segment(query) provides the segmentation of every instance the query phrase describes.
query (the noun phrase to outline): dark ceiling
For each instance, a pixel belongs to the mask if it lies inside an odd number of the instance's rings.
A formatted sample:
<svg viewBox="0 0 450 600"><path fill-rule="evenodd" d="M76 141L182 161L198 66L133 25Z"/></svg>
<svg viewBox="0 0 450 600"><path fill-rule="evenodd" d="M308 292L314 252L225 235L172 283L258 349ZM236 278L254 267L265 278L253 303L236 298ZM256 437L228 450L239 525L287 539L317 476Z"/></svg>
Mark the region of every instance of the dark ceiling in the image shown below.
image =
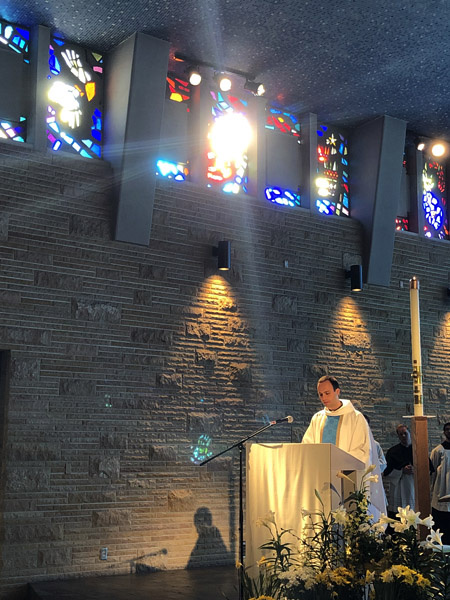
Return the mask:
<svg viewBox="0 0 450 600"><path fill-rule="evenodd" d="M71 41L101 52L107 52L137 30L171 42L172 50L216 65L256 74L266 87L268 98L293 111L318 113L319 120L351 127L376 115L386 114L406 120L410 130L422 135L444 137L450 142L449 95L450 51L450 0L266 0L121 0L5 0L0 9L1 16L8 21L28 26L41 23Z"/></svg>

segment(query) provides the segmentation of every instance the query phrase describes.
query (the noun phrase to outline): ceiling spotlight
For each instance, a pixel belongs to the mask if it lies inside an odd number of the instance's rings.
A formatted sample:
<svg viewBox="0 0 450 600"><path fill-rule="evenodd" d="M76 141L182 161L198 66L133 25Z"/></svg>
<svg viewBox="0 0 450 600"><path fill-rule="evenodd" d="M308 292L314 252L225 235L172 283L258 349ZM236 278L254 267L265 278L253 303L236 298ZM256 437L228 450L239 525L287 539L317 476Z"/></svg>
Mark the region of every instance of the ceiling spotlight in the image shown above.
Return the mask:
<svg viewBox="0 0 450 600"><path fill-rule="evenodd" d="M226 92L230 91L232 86L232 83L230 78L222 72L216 72L213 77L214 81L216 82L219 87L221 91Z"/></svg>
<svg viewBox="0 0 450 600"><path fill-rule="evenodd" d="M189 83L193 86L197 86L201 83L202 77L197 67L192 67L188 69L187 73L189 81Z"/></svg>
<svg viewBox="0 0 450 600"><path fill-rule="evenodd" d="M419 137L414 140L414 145L415 145L417 150L419 151L423 151L425 148L425 142L423 138L422 138Z"/></svg>
<svg viewBox="0 0 450 600"><path fill-rule="evenodd" d="M244 88L252 93L256 96L261 96L265 93L265 89L263 84L262 83L247 79Z"/></svg>
<svg viewBox="0 0 450 600"><path fill-rule="evenodd" d="M440 158L438 157L443 157L447 152L447 145L441 141L437 141L432 144L431 149L431 154L435 157Z"/></svg>

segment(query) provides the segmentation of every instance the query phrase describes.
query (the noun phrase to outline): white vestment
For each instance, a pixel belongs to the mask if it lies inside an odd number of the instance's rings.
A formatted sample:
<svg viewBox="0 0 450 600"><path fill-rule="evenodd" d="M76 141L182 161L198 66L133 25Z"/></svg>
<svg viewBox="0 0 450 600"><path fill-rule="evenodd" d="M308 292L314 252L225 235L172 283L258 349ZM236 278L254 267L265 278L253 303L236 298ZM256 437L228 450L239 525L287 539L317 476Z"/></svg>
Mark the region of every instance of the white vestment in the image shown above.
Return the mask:
<svg viewBox="0 0 450 600"><path fill-rule="evenodd" d="M378 475L378 482L370 482L370 502L369 511L374 517L374 521L378 520L380 514L386 512L386 507L384 491L381 479L381 474L377 451L373 436L364 415L355 409L349 400L341 399L342 406L333 412L326 408L313 415L309 426L303 438L302 443L322 443L322 436L327 416L341 417L338 424L335 445L363 462L367 469L371 464L375 465L374 475Z"/></svg>
<svg viewBox="0 0 450 600"><path fill-rule="evenodd" d="M445 448L440 444L432 450L430 459L436 471L431 476L431 489L432 493L431 504L434 509L444 512L450 512L450 502L439 502L439 498L450 494L450 450Z"/></svg>

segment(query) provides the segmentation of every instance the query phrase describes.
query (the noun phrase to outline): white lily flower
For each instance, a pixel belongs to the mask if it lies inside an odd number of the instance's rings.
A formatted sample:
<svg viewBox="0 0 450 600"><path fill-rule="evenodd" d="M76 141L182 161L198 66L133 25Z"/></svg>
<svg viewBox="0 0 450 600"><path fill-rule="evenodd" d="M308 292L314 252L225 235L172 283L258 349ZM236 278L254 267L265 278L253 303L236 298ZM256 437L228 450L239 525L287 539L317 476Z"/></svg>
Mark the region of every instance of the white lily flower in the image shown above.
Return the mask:
<svg viewBox="0 0 450 600"><path fill-rule="evenodd" d="M408 529L409 529L409 524L405 522L399 521L395 521L395 522L393 525L394 531L398 533L401 533Z"/></svg>
<svg viewBox="0 0 450 600"><path fill-rule="evenodd" d="M334 518L336 522L340 525L345 525L345 524L347 520L347 512L345 508L341 506L339 508L332 512Z"/></svg>
<svg viewBox="0 0 450 600"><path fill-rule="evenodd" d="M434 521L431 515L430 515L424 519L421 520L420 524L425 526L429 529L433 529L432 528L434 524Z"/></svg>
<svg viewBox="0 0 450 600"><path fill-rule="evenodd" d="M379 519L379 523L384 524L390 524L395 522L395 520L382 513Z"/></svg>
<svg viewBox="0 0 450 600"><path fill-rule="evenodd" d="M427 541L429 537L431 543L436 545L441 546L443 545L442 536L442 534L439 529L435 530L431 530L430 534L427 537Z"/></svg>
<svg viewBox="0 0 450 600"><path fill-rule="evenodd" d="M376 467L374 464L372 464L368 466L363 474L363 477L374 471Z"/></svg>
<svg viewBox="0 0 450 600"><path fill-rule="evenodd" d="M410 508L409 504L404 510L399 506L397 515L403 523L406 523L409 527L413 526L416 530L421 521L420 516L420 512L416 512Z"/></svg>

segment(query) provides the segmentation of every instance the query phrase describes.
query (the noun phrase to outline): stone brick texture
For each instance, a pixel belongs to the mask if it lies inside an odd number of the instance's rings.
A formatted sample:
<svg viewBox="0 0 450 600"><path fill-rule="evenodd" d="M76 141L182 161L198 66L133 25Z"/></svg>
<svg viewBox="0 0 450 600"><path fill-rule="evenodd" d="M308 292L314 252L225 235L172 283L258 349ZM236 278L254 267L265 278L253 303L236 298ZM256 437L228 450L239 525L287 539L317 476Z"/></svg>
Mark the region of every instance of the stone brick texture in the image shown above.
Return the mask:
<svg viewBox="0 0 450 600"><path fill-rule="evenodd" d="M236 450L201 468L196 462L203 452L217 453L274 418L294 415L292 428L284 423L260 435L259 441L299 442L313 413L320 408L316 392L317 377L330 372L341 380L342 393L370 415L374 434L385 450L396 442L395 425L413 412L408 279L415 274L421 281L420 296L425 412L437 416L429 422L430 448L439 442L443 422L450 419L448 406L450 325L446 288L449 284L450 242L424 239L409 233L397 232L390 288L369 286L353 296L344 275L344 261L362 253L362 228L354 219L324 217L301 208L293 210L250 197L224 195L192 184L161 181L157 187L150 245L146 247L113 241L112 173L106 163L36 153L25 145L0 144L0 307L0 351L10 352L9 398L1 397L3 439L0 495L1 529L1 598L20 598L28 581L173 568L234 562L237 549L238 457ZM224 238L231 241L232 270L219 273L211 248ZM101 547L108 547L108 561L100 561Z"/></svg>

